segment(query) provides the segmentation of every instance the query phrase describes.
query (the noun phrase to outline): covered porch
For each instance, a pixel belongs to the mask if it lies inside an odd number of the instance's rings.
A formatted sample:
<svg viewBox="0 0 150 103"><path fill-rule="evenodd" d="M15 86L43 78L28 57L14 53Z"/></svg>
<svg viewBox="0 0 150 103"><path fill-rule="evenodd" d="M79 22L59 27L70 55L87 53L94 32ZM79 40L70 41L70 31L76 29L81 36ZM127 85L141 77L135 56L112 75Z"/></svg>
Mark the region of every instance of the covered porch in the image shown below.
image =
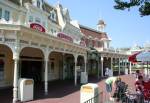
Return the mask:
<svg viewBox="0 0 150 103"><path fill-rule="evenodd" d="M24 78L28 77L28 78L32 77L35 81L39 81L36 83L38 84L39 82L45 95L48 95L49 91L49 81L56 80L65 80L65 78L70 77L68 78L73 77L73 81L74 85L77 85L77 70L76 66L81 66L79 62L79 61L83 63L83 72L86 72L86 68L87 48L81 46L70 42L65 41L60 38L54 37L48 34L43 33L24 27L11 25L11 26L9 30L8 31L8 26L10 26L10 25L3 25L2 29L0 31L0 47L8 47L11 55L10 62L13 64L9 66L12 68L12 74L13 80L10 77L9 80L5 79L4 80L5 82L9 81L14 81L10 84L11 87L13 83L13 102L15 103L18 99L18 89L19 85L18 82L19 78ZM11 73L5 69L5 66L4 67L5 76ZM4 50L3 48L0 52L3 56ZM38 71L38 73L33 75L34 72L35 74L34 70ZM7 58L7 54L3 57ZM32 70L33 72L32 74L30 74ZM5 63L4 65L6 65L6 61ZM70 58L69 60L67 59Z"/></svg>

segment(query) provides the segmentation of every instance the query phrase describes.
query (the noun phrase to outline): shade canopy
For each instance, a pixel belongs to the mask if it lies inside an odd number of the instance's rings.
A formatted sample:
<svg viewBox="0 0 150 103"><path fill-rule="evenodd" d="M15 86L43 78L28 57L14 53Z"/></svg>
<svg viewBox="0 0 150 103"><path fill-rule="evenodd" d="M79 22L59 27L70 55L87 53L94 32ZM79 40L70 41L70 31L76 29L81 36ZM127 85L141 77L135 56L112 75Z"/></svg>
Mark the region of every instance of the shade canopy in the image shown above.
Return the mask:
<svg viewBox="0 0 150 103"><path fill-rule="evenodd" d="M140 53L136 56L137 61L145 62L149 62L150 60L150 51L144 51Z"/></svg>

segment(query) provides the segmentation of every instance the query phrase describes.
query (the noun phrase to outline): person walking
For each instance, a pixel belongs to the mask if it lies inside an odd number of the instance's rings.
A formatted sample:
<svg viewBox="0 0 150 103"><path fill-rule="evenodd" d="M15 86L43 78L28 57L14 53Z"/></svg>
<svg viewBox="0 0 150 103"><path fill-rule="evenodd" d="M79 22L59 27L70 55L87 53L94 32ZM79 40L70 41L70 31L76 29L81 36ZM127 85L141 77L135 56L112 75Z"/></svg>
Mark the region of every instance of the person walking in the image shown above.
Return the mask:
<svg viewBox="0 0 150 103"><path fill-rule="evenodd" d="M108 77L109 75L109 68L107 66L105 69L105 76Z"/></svg>

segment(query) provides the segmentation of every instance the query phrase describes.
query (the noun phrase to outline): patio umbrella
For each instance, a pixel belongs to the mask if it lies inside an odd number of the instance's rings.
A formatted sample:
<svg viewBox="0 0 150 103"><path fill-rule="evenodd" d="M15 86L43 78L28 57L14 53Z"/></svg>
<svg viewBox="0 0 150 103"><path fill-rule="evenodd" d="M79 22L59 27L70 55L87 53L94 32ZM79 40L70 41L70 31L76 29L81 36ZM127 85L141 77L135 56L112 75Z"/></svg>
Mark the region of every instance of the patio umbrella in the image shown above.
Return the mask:
<svg viewBox="0 0 150 103"><path fill-rule="evenodd" d="M133 63L137 63L138 62L136 56L142 52L137 52L133 54L128 57L128 60Z"/></svg>
<svg viewBox="0 0 150 103"><path fill-rule="evenodd" d="M137 54L136 59L138 61L145 62L149 62L150 60L150 51L142 51L144 52L139 52L141 53Z"/></svg>
<svg viewBox="0 0 150 103"><path fill-rule="evenodd" d="M143 51L136 56L136 60L147 64L147 74L148 72L148 67L150 60L150 51Z"/></svg>

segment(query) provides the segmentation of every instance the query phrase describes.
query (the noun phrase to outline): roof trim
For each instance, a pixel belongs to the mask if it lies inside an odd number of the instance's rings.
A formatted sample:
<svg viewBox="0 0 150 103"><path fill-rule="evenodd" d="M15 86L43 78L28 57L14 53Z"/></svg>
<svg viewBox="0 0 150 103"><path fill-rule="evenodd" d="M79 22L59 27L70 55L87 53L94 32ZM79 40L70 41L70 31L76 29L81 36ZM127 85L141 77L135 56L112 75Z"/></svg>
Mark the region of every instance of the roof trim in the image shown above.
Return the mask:
<svg viewBox="0 0 150 103"><path fill-rule="evenodd" d="M79 24L79 27L90 30L97 33L106 34L106 32L101 32L92 28Z"/></svg>

